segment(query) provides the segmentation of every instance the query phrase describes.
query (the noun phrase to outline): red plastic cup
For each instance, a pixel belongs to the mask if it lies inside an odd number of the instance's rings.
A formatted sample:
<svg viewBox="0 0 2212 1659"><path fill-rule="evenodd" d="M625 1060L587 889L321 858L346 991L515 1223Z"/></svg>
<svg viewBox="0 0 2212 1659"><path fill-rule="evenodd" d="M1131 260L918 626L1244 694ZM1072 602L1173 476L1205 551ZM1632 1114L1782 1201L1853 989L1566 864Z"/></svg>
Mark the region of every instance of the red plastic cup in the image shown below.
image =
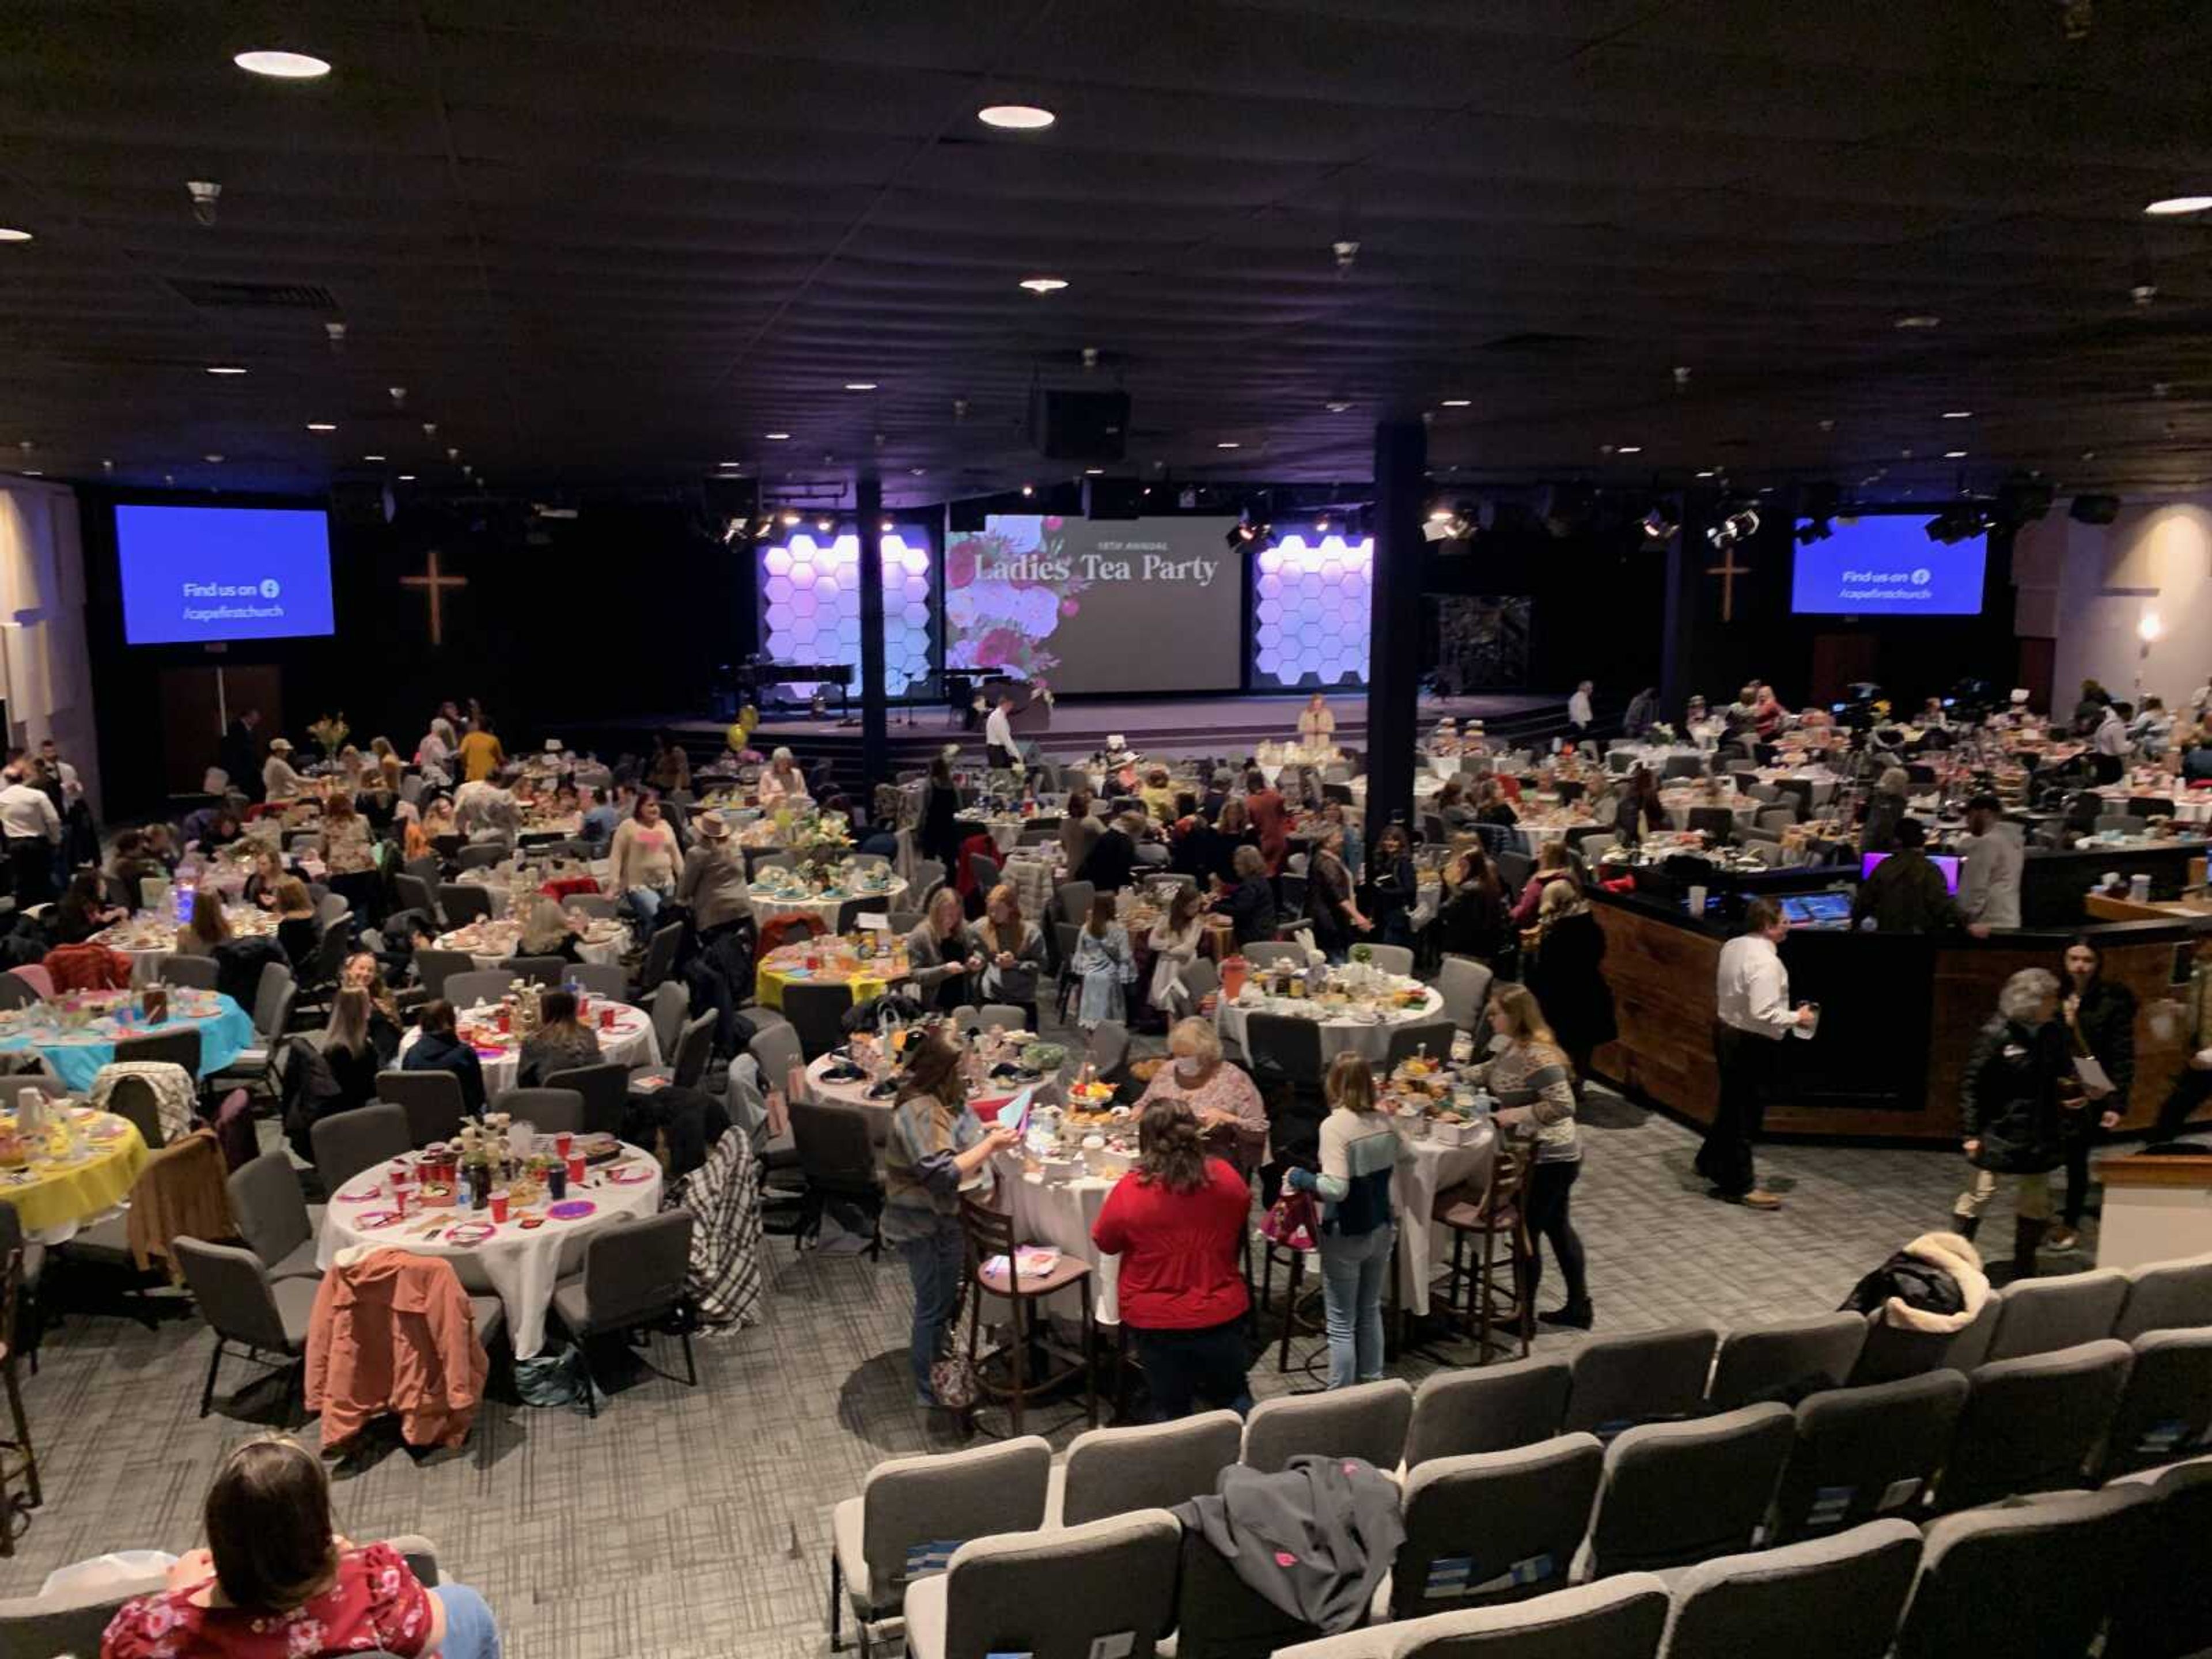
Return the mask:
<svg viewBox="0 0 2212 1659"><path fill-rule="evenodd" d="M601 1029L605 1030L613 1030L617 1023L617 1014L614 1007L609 1006L599 1010L599 1022Z"/></svg>
<svg viewBox="0 0 2212 1659"><path fill-rule="evenodd" d="M392 1190L392 1211L397 1216L404 1217L407 1213L408 1193L404 1188L395 1185Z"/></svg>
<svg viewBox="0 0 2212 1659"><path fill-rule="evenodd" d="M509 1195L506 1190L495 1189L489 1195L489 1204L492 1221L495 1224L503 1224L508 1219Z"/></svg>
<svg viewBox="0 0 2212 1659"><path fill-rule="evenodd" d="M556 1154L565 1161L570 1157L573 1137L569 1132L559 1132L555 1134L554 1139Z"/></svg>
<svg viewBox="0 0 2212 1659"><path fill-rule="evenodd" d="M508 1011L502 1009L496 1017L496 1028L502 1034L510 1033L512 1027L512 1015Z"/></svg>
<svg viewBox="0 0 2212 1659"><path fill-rule="evenodd" d="M580 1185L585 1179L586 1158L580 1153L571 1153L566 1159L568 1179L572 1184Z"/></svg>

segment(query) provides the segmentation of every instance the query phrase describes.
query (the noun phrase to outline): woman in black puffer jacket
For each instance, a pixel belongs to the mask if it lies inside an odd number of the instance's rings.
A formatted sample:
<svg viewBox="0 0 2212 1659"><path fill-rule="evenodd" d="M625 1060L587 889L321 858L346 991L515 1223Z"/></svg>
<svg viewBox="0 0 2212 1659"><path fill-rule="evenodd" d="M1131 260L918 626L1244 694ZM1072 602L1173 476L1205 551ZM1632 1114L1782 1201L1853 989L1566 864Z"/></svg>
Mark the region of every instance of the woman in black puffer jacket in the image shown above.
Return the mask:
<svg viewBox="0 0 2212 1659"><path fill-rule="evenodd" d="M2057 1249L2071 1249L2078 1242L2078 1229L2089 1192L2089 1152L2102 1132L2117 1127L2126 1110L2135 1069L2134 1026L2137 1001L2128 988L2103 977L2101 951L2087 937L2077 937L2069 944L2063 958L2061 1011L2070 1053L2094 1060L2112 1087L2106 1094L2087 1090L2076 1109L2062 1109L2060 1125L2069 1182L2059 1224L2048 1241Z"/></svg>
<svg viewBox="0 0 2212 1659"><path fill-rule="evenodd" d="M2059 985L2055 975L2032 968L2011 975L2000 994L1998 1012L1981 1030L1968 1060L1962 1085L1961 1128L1964 1149L1975 1173L1954 1204L1954 1228L1966 1237L1973 1238L1984 1211L2005 1179L2015 1187L2016 1218L2012 1255L2014 1278L2032 1277L2051 1214L2049 1173L2064 1161L2061 1095L2078 1093L2063 1029L2057 1020Z"/></svg>

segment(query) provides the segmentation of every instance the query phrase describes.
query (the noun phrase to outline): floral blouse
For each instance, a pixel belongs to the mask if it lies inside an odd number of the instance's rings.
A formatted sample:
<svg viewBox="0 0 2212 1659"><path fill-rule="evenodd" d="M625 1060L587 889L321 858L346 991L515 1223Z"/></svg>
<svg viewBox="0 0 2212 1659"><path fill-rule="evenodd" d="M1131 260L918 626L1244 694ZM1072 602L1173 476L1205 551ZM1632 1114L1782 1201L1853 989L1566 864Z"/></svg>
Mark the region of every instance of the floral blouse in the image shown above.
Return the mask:
<svg viewBox="0 0 2212 1659"><path fill-rule="evenodd" d="M375 1543L342 1553L333 1586L285 1614L263 1615L226 1607L200 1607L190 1600L201 1586L163 1591L130 1601L118 1610L102 1638L101 1659L313 1659L379 1648L409 1659L426 1652L432 1625L430 1596L397 1550L387 1543Z"/></svg>

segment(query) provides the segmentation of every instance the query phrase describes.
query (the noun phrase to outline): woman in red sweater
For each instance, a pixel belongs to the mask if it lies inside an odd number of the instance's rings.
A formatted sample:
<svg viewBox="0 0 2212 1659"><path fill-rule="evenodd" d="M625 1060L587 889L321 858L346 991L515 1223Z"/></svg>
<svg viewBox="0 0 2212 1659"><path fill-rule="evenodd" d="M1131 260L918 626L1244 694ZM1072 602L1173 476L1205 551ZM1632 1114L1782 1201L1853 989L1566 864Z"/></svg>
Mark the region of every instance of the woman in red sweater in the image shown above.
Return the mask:
<svg viewBox="0 0 2212 1659"><path fill-rule="evenodd" d="M1188 1416L1197 1395L1243 1413L1250 1408L1244 1328L1249 1302L1239 1267L1239 1250L1252 1203L1248 1182L1225 1161L1206 1156L1196 1115L1181 1098L1160 1097L1147 1106L1140 1122L1139 1166L1109 1194L1092 1231L1100 1249L1120 1255L1120 1316L1134 1339L1159 1419Z"/></svg>

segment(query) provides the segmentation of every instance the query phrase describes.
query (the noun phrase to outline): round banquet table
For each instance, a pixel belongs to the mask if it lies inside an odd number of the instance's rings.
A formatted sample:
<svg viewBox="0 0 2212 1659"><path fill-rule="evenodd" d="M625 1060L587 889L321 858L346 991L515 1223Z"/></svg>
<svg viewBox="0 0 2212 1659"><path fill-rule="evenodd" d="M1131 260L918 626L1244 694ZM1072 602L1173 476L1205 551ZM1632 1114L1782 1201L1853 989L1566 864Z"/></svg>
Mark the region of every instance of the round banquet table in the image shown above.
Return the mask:
<svg viewBox="0 0 2212 1659"><path fill-rule="evenodd" d="M599 1037L601 1062L618 1063L631 1068L662 1064L650 1017L642 1010L594 997L591 1000L589 1018ZM520 1041L509 1036L495 1042L478 1039L476 1045L487 1093L496 1110L496 1096L518 1085ZM464 1027L489 1027L497 1010L482 1005L460 1012L459 1019ZM420 1037L420 1027L410 1028L403 1037L399 1052L403 1056ZM599 1025L600 1010L612 1008L616 1019L611 1029Z"/></svg>
<svg viewBox="0 0 2212 1659"><path fill-rule="evenodd" d="M1392 1120L1411 1156L1398 1162L1393 1175L1393 1206L1400 1232L1397 1251L1398 1297L1401 1310L1425 1316L1431 1309L1431 1284L1437 1265L1448 1252L1449 1230L1434 1223L1432 1213L1438 1194L1464 1182L1481 1186L1488 1182L1495 1143L1495 1129L1486 1120L1476 1127L1468 1144L1448 1145L1431 1137L1414 1134Z"/></svg>
<svg viewBox="0 0 2212 1659"><path fill-rule="evenodd" d="M825 932L836 933L844 906L857 902L865 912L888 912L897 908L898 902L909 887L905 878L894 876L887 885L878 890L780 897L772 890L757 884L750 889L749 896L757 924L763 925L775 916L803 913L813 916Z"/></svg>
<svg viewBox="0 0 2212 1659"><path fill-rule="evenodd" d="M592 1204L592 1212L576 1218L551 1218L545 1200L501 1224L492 1224L489 1209L473 1211L462 1205L426 1210L411 1202L405 1217L394 1218L389 1206L388 1166L380 1163L341 1186L326 1211L318 1244L317 1266L327 1271L341 1249L356 1246L393 1248L450 1260L464 1287L473 1294L496 1293L505 1308L517 1359L534 1358L544 1347L546 1314L557 1279L580 1268L585 1242L596 1232L659 1212L663 1183L661 1169L649 1152L624 1143L619 1160L588 1168L582 1188L570 1187L568 1197ZM522 1218L532 1212L549 1215L541 1226L525 1228ZM462 1229L459 1243L449 1235Z"/></svg>
<svg viewBox="0 0 2212 1659"><path fill-rule="evenodd" d="M892 985L904 982L910 975L902 945L888 955L873 956L865 965L844 949L823 950L823 941L799 941L779 948L759 959L757 965L756 1001L767 1007L781 1009L785 985L793 982L849 984L854 1006L881 997ZM811 954L820 965L809 969L806 962Z"/></svg>
<svg viewBox="0 0 2212 1659"><path fill-rule="evenodd" d="M82 1224L121 1205L150 1156L137 1128L124 1117L80 1106L63 1106L86 1136L82 1152L57 1160L40 1158L23 1169L0 1171L0 1199L15 1209L26 1237L45 1245L66 1242Z"/></svg>
<svg viewBox="0 0 2212 1659"><path fill-rule="evenodd" d="M956 821L963 842L969 835L988 832L1001 859L1015 849L1025 828L1047 827L1057 830L1064 816L1057 812L1040 812L1033 816L997 815L988 817L963 814Z"/></svg>
<svg viewBox="0 0 2212 1659"><path fill-rule="evenodd" d="M174 954L179 927L173 921L149 912L142 912L91 937L90 942L123 953L131 960L131 984L137 988L159 981L161 965ZM225 907L226 917L235 937L275 937L276 916L256 905L228 902Z"/></svg>
<svg viewBox="0 0 2212 1659"><path fill-rule="evenodd" d="M127 1024L106 1015L78 1030L65 1030L57 1023L52 1005L40 1004L0 1017L0 1052L33 1049L72 1094L88 1094L100 1068L116 1060L116 1044L125 1038L162 1034L185 1025L198 1029L202 1042L198 1076L204 1078L222 1071L256 1040L251 1018L229 998L218 993L179 987L170 988L170 1012L165 1023L152 1025L134 1015Z"/></svg>
<svg viewBox="0 0 2212 1659"><path fill-rule="evenodd" d="M439 937L434 949L467 951L477 969L495 969L518 953L522 925L514 920L496 920L473 923ZM594 918L578 941L578 955L585 963L618 966L629 940L628 930L617 921Z"/></svg>
<svg viewBox="0 0 2212 1659"><path fill-rule="evenodd" d="M1741 829L1753 822L1758 811L1768 805L1747 795L1707 799L1662 793L1662 809L1675 830L1686 830L1688 827L1690 812L1692 809L1718 807L1730 811L1736 828Z"/></svg>
<svg viewBox="0 0 2212 1659"><path fill-rule="evenodd" d="M893 1096L872 1097L867 1080L831 1081L825 1073L841 1063L835 1054L824 1054L806 1066L805 1081L808 1097L817 1103L853 1108L867 1113L873 1143L879 1151L885 1143L896 1101ZM988 1120L995 1120L997 1111L1024 1085L994 1084L982 1094L971 1097L970 1106ZM1033 1086L1036 1105L1057 1106L1062 1100L1061 1079L1054 1073Z"/></svg>
<svg viewBox="0 0 2212 1659"><path fill-rule="evenodd" d="M1424 986L1424 1001L1419 1007L1387 1012L1372 1020L1343 1016L1320 1019L1323 1063L1333 1060L1339 1053L1360 1052L1371 1064L1379 1065L1386 1059L1391 1034L1400 1025L1434 1019L1443 1008L1443 999L1432 988ZM1251 1052L1247 1041L1247 1017L1253 1011L1315 1018L1317 1006L1310 1000L1263 995L1249 986L1236 1001L1222 1000L1215 1012L1218 1030L1246 1054Z"/></svg>

